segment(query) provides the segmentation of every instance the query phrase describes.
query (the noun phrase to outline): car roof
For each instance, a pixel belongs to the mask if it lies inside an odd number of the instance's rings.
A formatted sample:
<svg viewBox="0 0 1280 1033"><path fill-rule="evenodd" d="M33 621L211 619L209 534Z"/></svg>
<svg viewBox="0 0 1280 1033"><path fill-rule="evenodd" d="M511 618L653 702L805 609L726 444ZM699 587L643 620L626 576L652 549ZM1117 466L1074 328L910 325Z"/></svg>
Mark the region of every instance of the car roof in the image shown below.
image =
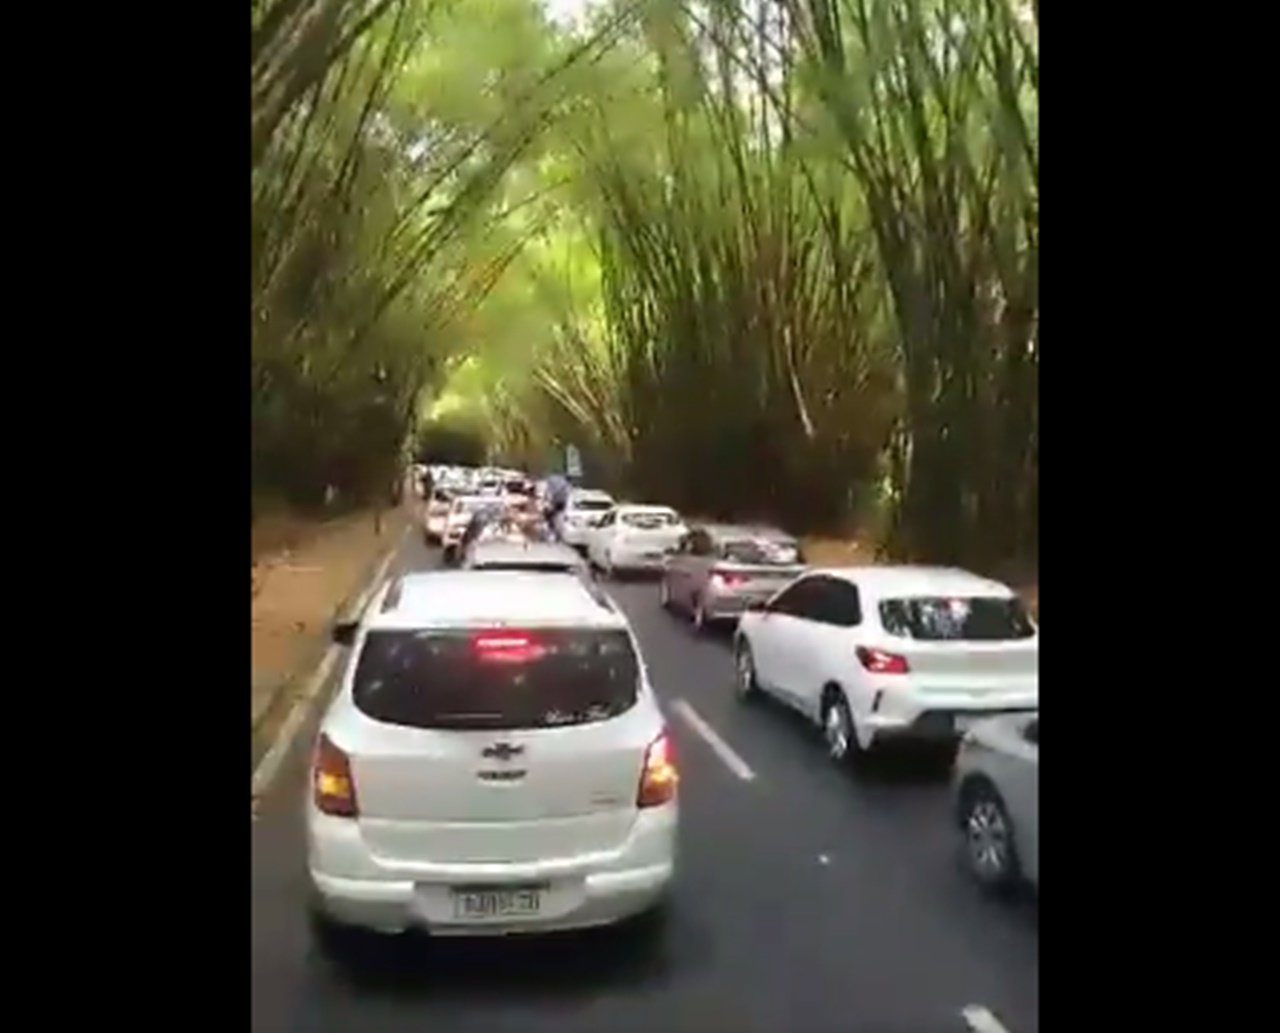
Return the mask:
<svg viewBox="0 0 1280 1033"><path fill-rule="evenodd" d="M856 583L859 587L882 597L957 596L986 596L1011 597L1015 594L1011 588L1000 582L956 567L901 565L868 565L843 567L813 568L807 574L823 574Z"/></svg>
<svg viewBox="0 0 1280 1033"><path fill-rule="evenodd" d="M626 619L610 605L604 596L593 591L576 574L512 571L436 570L405 575L393 583L380 610L368 620L369 630L412 630L421 628L499 625L565 625L610 628L626 628Z"/></svg>
<svg viewBox="0 0 1280 1033"><path fill-rule="evenodd" d="M714 538L723 539L743 539L762 538L773 540L792 542L796 541L795 536L775 527L764 525L708 523L695 525L708 533Z"/></svg>
<svg viewBox="0 0 1280 1033"><path fill-rule="evenodd" d="M503 563L546 563L563 561L567 565L579 567L585 565L580 555L572 548L556 542L539 542L535 541L515 542L504 539L479 540L473 547L472 562L482 559L486 562Z"/></svg>
<svg viewBox="0 0 1280 1033"><path fill-rule="evenodd" d="M599 489L576 488L571 491L571 499L605 499L612 500L612 496L606 491Z"/></svg>

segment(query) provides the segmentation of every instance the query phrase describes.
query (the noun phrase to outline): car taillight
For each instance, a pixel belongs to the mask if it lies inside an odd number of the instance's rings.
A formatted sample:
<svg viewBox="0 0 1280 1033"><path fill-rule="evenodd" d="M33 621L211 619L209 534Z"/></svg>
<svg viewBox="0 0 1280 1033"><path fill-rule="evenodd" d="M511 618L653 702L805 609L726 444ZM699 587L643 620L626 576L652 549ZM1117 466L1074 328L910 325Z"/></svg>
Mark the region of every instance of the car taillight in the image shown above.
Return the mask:
<svg viewBox="0 0 1280 1033"><path fill-rule="evenodd" d="M322 734L318 741L314 759L312 779L314 801L318 810L327 815L339 817L355 817L359 814L349 756L333 744L327 736Z"/></svg>
<svg viewBox="0 0 1280 1033"><path fill-rule="evenodd" d="M478 660L489 662L523 663L540 658L546 651L546 647L528 632L496 630L476 633L471 639L472 649Z"/></svg>
<svg viewBox="0 0 1280 1033"><path fill-rule="evenodd" d="M747 576L742 574L719 571L713 571L711 575L711 580L714 586L718 589L738 587L748 580Z"/></svg>
<svg viewBox="0 0 1280 1033"><path fill-rule="evenodd" d="M874 648L859 646L856 650L857 657L867 671L878 674L905 674L909 672L908 662L904 656Z"/></svg>
<svg viewBox="0 0 1280 1033"><path fill-rule="evenodd" d="M675 798L678 781L678 774L674 761L674 753L671 738L665 730L647 748L637 796L637 805L642 808L663 805Z"/></svg>

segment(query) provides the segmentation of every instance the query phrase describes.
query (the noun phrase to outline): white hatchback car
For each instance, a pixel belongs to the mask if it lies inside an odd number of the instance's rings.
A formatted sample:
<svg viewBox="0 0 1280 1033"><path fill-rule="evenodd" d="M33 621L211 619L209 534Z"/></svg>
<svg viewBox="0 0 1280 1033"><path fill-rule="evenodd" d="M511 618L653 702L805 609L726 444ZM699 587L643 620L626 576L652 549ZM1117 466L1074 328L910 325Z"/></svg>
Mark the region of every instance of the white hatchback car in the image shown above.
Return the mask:
<svg viewBox="0 0 1280 1033"><path fill-rule="evenodd" d="M799 710L823 728L831 756L838 761L856 759L891 740L955 741L978 718L1038 708L1038 632L1017 595L1007 586L958 569L885 566L812 570L742 617L735 637L736 685L742 698L764 690Z"/></svg>
<svg viewBox="0 0 1280 1033"><path fill-rule="evenodd" d="M616 505L613 499L607 492L590 489L575 489L570 495L564 512L558 518L559 525L557 529L563 542L578 549L586 549L589 528Z"/></svg>
<svg viewBox="0 0 1280 1033"><path fill-rule="evenodd" d="M621 504L604 514L585 534L585 545L589 562L610 576L620 572L663 570L669 552L673 551L687 532L678 514L671 507L652 505Z"/></svg>
<svg viewBox="0 0 1280 1033"><path fill-rule="evenodd" d="M422 927L433 934L496 934L537 932L609 924L659 908L676 870L677 782L672 745L633 636L623 615L571 574L435 571L405 576L385 588L362 625L335 628L335 639L353 644L352 661L319 729L306 808L308 863L316 917L324 934L350 926L387 933Z"/></svg>

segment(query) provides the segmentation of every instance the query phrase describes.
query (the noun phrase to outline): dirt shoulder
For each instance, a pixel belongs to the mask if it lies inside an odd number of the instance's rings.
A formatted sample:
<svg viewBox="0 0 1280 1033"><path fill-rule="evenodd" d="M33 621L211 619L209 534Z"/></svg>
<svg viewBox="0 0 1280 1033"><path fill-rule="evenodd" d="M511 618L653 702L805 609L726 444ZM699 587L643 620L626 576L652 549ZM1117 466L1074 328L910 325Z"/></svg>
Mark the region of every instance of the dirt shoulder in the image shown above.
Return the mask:
<svg viewBox="0 0 1280 1033"><path fill-rule="evenodd" d="M355 513L322 522L282 516L265 518L254 528L254 558L251 571L251 651L252 673L251 727L257 727L268 713L280 690L320 659L327 645L328 627L335 611L361 591L379 562L398 540L411 516L407 506L383 512L379 527L372 511Z"/></svg>

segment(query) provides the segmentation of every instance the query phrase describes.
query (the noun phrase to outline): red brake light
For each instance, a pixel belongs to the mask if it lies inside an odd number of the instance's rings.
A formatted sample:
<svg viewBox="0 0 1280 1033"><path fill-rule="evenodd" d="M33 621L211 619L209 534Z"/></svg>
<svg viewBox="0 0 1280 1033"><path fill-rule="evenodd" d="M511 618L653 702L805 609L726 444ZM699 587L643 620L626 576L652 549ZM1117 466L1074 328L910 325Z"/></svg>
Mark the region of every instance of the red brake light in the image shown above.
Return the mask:
<svg viewBox="0 0 1280 1033"><path fill-rule="evenodd" d="M637 804L640 808L663 805L675 798L678 781L678 774L675 764L672 740L665 730L647 748L637 796Z"/></svg>
<svg viewBox="0 0 1280 1033"><path fill-rule="evenodd" d="M909 664L904 656L873 648L859 646L856 650L857 657L867 671L879 674L905 674L909 672Z"/></svg>
<svg viewBox="0 0 1280 1033"><path fill-rule="evenodd" d="M713 571L711 579L717 588L735 587L747 581L747 576L739 573L734 573L719 571Z"/></svg>
<svg viewBox="0 0 1280 1033"><path fill-rule="evenodd" d="M312 776L313 796L316 808L326 815L341 817L357 817L358 809L349 757L326 736L322 734L318 741L314 759Z"/></svg>
<svg viewBox="0 0 1280 1033"><path fill-rule="evenodd" d="M491 662L522 663L537 659L545 653L545 648L529 632L498 630L477 633L472 638L472 649L479 660Z"/></svg>

